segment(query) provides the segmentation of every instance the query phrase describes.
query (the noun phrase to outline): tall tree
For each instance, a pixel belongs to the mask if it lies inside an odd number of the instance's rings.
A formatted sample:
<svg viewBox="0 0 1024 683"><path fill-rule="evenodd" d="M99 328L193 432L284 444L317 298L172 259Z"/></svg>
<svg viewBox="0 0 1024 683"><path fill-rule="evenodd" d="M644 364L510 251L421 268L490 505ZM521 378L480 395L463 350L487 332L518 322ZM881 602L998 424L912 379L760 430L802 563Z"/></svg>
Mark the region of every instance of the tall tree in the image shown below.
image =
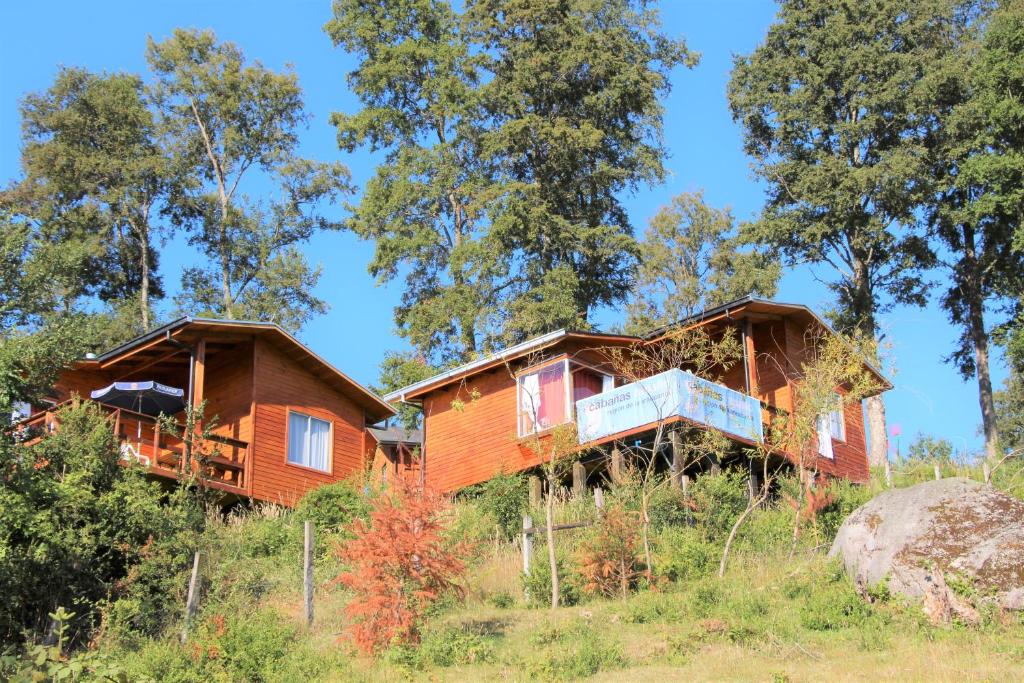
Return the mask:
<svg viewBox="0 0 1024 683"><path fill-rule="evenodd" d="M350 228L377 246L369 270L382 282L405 276L402 304L395 310L398 329L432 365L463 359L502 343L560 325L585 325L589 309L621 299L628 289L627 265L632 265L636 250L630 226L615 193L660 176L664 150L660 143L661 109L656 99L668 89L667 70L682 60L696 61L681 43L661 37L645 1L557 2L549 13L522 2L468 2L460 15L447 0L391 0L369 6L358 0L335 0L333 19L324 27L334 42L360 58L348 82L364 106L355 114L334 114L340 145L350 151L365 146L386 154L352 214Z"/></svg>
<svg viewBox="0 0 1024 683"><path fill-rule="evenodd" d="M136 300L135 331L143 331L150 326L151 300L163 296L160 279L156 274L157 256L152 244L159 232L170 232L155 216L174 183L174 168L158 136L140 77L129 74L98 75L79 69L64 68L47 91L27 96L22 104L23 138L22 164L25 176L19 196L28 201L25 209L40 222L40 230L61 248L87 248L95 258L82 260L81 283L106 302Z"/></svg>
<svg viewBox="0 0 1024 683"><path fill-rule="evenodd" d="M933 262L915 213L928 189L929 171L925 146L936 115L934 81L946 77L954 58L946 49L945 31L952 20L952 1L932 0L910 3L899 0L784 0L764 42L750 55L736 58L728 94L734 119L742 125L746 152L753 160L754 173L767 183L767 202L761 217L745 231L747 239L774 248L791 264L825 265L834 272L828 283L837 296L836 321L840 327L873 336L878 335L878 315L898 304L923 305L926 296L920 270ZM887 457L884 405L880 396L867 399L871 462L878 465Z"/></svg>
<svg viewBox="0 0 1024 683"><path fill-rule="evenodd" d="M662 33L656 10L648 0L564 0L540 3L530 0L478 0L467 5L468 32L482 50L489 77L483 85L483 106L492 119L483 141L484 151L497 167L502 188L501 215L493 227L504 240L521 246L526 295L512 303L502 321L507 342L563 324L586 326L592 308L617 303L628 295L636 253L632 227L619 195L663 178L666 150L662 142L663 110L660 98L669 92L669 72L677 65L695 66L699 57L687 49L685 43Z"/></svg>
<svg viewBox="0 0 1024 683"><path fill-rule="evenodd" d="M734 218L728 209L716 209L705 202L702 190L694 193L686 192L676 196L652 218L640 246L640 258L632 299L628 308L627 330L639 333L688 317L707 307L727 302L749 293L770 297L775 294L780 273L780 262L761 248L740 248Z"/></svg>
<svg viewBox="0 0 1024 683"><path fill-rule="evenodd" d="M961 335L951 359L965 378L976 377L987 457L997 457L999 436L989 360L990 326L986 324L986 309L998 308L1010 313L1024 291L1024 235L1021 218L1024 214L1024 8L1018 3L1008 3L987 20L983 38L977 42L978 15L968 12L951 36L951 49L960 54L962 67L952 72L956 79L948 90L951 99L937 136L934 155L938 187L936 200L929 210L934 235L939 241L940 262L949 274L949 285L940 300ZM1014 245L1015 235L1022 242Z"/></svg>
<svg viewBox="0 0 1024 683"><path fill-rule="evenodd" d="M314 162L297 157L298 130L307 120L296 76L292 72L276 73L256 62L247 63L241 51L230 42L218 43L213 32L177 29L171 37L159 43L149 38L146 57L156 78L154 94L162 116L161 123L175 142L177 155L189 162L195 182L176 197L176 210L192 225L192 242L205 250L216 266L186 270L179 305L225 317L266 317L295 329L326 305L311 292L320 270L310 267L295 246L308 240L316 230L341 227L320 215L319 206L349 190L349 171L339 164ZM255 168L280 185L281 199L265 204L253 202L242 191L244 181Z"/></svg>

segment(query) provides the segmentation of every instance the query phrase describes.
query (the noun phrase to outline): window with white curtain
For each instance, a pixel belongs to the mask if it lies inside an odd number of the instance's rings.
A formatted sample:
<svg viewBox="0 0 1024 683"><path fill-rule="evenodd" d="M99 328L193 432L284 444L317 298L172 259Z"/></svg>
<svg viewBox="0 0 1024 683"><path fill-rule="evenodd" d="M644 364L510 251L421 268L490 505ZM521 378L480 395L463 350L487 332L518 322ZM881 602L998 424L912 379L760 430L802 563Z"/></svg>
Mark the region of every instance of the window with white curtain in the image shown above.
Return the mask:
<svg viewBox="0 0 1024 683"><path fill-rule="evenodd" d="M330 422L297 412L289 412L288 437L288 462L327 472L331 472L330 453L330 444L331 426Z"/></svg>

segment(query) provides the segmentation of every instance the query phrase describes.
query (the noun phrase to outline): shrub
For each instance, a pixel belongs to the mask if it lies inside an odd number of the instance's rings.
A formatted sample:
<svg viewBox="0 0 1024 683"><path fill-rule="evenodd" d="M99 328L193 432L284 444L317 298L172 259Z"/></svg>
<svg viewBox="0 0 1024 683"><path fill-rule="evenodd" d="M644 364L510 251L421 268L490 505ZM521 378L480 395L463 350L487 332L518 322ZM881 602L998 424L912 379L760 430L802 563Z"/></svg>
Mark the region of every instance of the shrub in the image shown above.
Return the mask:
<svg viewBox="0 0 1024 683"><path fill-rule="evenodd" d="M710 576L717 567L718 559L721 553L719 547L707 541L698 530L690 528L666 528L654 538L654 565L659 574L673 581L686 581Z"/></svg>
<svg viewBox="0 0 1024 683"><path fill-rule="evenodd" d="M820 573L811 585L804 604L800 611L801 622L804 627L812 630L825 631L861 626L872 613L871 607L857 594L852 584L845 576L837 563L831 562L818 569Z"/></svg>
<svg viewBox="0 0 1024 683"><path fill-rule="evenodd" d="M691 525L694 520L692 502L679 488L668 486L660 486L653 491L648 507L652 530L656 532L669 527L679 527Z"/></svg>
<svg viewBox="0 0 1024 683"><path fill-rule="evenodd" d="M531 677L549 680L579 680L591 677L600 672L620 668L627 663L620 645L602 638L595 637L590 633L582 637L574 639L568 647L559 647L547 652L540 661L532 662L528 667Z"/></svg>
<svg viewBox="0 0 1024 683"><path fill-rule="evenodd" d="M536 549L530 568L530 572L522 577L523 587L528 606L536 608L550 607L551 581L550 565L546 553ZM557 569L559 577L560 595L560 606L572 606L578 604L580 600L580 589L575 576L568 574L565 569L566 563L562 557L557 557Z"/></svg>
<svg viewBox="0 0 1024 683"><path fill-rule="evenodd" d="M41 634L49 625L49 613L63 605L79 614L69 625L68 636L72 646L96 624L102 604L126 596L135 601L130 627L153 633L166 617L176 596L168 585L188 563L205 518L199 500L180 487L166 500L159 483L147 481L140 468L121 466L119 449L108 421L95 405L84 403L61 411L61 429L32 446L17 445L4 438L0 443L0 562L0 641L17 643L24 634ZM132 571L139 563L159 556L159 572Z"/></svg>
<svg viewBox="0 0 1024 683"><path fill-rule="evenodd" d="M689 490L690 498L692 502L694 525L708 540L724 540L735 521L748 505L747 475L738 471L728 471L717 475L707 474L696 477Z"/></svg>
<svg viewBox="0 0 1024 683"><path fill-rule="evenodd" d="M492 516L507 541L515 537L521 532L523 515L527 512L529 503L528 482L527 478L520 474L508 474L500 473L486 481L468 488L463 492L463 496L472 497L482 512Z"/></svg>
<svg viewBox="0 0 1024 683"><path fill-rule="evenodd" d="M630 518L621 505L611 505L600 517L598 523L590 535L584 539L579 548L580 566L584 591L589 594L610 597L617 595L625 598L641 573L637 547L636 520Z"/></svg>
<svg viewBox="0 0 1024 683"><path fill-rule="evenodd" d="M310 491L301 499L295 510L295 516L301 521L310 520L314 523L318 532L337 533L348 529L355 519L366 519L370 509L370 502L355 482L344 481L321 486Z"/></svg>
<svg viewBox="0 0 1024 683"><path fill-rule="evenodd" d="M356 593L344 610L351 621L348 631L357 646L366 653L376 653L393 644L414 644L419 642L421 625L426 609L444 593L459 589L456 583L466 568L461 558L467 551L464 545L444 542L447 503L442 497L429 491L417 492L410 483L400 482L390 492L375 498L368 523L357 518L352 525L353 540L338 550L340 558L350 564L350 570L340 575L337 580Z"/></svg>

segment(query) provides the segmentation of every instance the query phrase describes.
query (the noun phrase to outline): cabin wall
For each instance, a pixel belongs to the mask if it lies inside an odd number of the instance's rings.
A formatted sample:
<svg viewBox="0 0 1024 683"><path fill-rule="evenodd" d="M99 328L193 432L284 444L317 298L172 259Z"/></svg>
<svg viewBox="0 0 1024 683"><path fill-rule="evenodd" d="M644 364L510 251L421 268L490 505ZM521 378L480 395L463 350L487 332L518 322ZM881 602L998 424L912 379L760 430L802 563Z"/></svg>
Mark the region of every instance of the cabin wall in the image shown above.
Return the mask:
<svg viewBox="0 0 1024 683"><path fill-rule="evenodd" d="M514 473L540 464L536 455L517 439L516 383L504 366L470 377L463 383L456 383L442 390L430 393L424 400L425 463L427 485L438 490L449 491L486 480L501 472ZM464 406L457 411L451 404L458 397ZM480 393L476 399L470 397L474 390Z"/></svg>
<svg viewBox="0 0 1024 683"><path fill-rule="evenodd" d="M362 470L365 457L366 437L363 411L355 403L314 376L276 347L262 340L257 340L255 348L255 395L254 456L250 482L254 498L292 506L307 492L321 485L342 480ZM332 471L328 474L287 462L287 423L289 408L333 423Z"/></svg>
<svg viewBox="0 0 1024 683"><path fill-rule="evenodd" d="M255 341L245 344L240 344L229 351L221 351L207 364L204 383L204 397L207 403L204 415L208 420L216 416L216 425L212 430L213 434L249 442L252 437L251 405L253 382L253 355Z"/></svg>
<svg viewBox="0 0 1024 683"><path fill-rule="evenodd" d="M757 323L752 326L752 332L757 380L755 396L768 404L786 411L792 411L792 400L788 380L792 373L787 352L789 340L786 326L782 320Z"/></svg>
<svg viewBox="0 0 1024 683"><path fill-rule="evenodd" d="M97 368L93 369L87 368L69 369L61 372L52 392L52 398L58 403L65 401L73 395L77 395L82 398L89 398L91 391L105 387L111 384L114 380L109 372Z"/></svg>

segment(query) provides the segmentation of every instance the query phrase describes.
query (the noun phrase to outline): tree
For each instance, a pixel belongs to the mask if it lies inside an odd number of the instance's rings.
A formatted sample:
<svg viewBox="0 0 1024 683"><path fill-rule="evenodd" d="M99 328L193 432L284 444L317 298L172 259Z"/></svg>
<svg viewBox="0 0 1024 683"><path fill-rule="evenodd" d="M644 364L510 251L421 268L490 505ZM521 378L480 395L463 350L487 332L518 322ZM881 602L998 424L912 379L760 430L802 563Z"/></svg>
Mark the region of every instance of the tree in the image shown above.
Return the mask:
<svg viewBox="0 0 1024 683"><path fill-rule="evenodd" d="M461 15L445 0L418 2L391 1L369 6L357 0L338 0L326 30L334 42L360 58L348 81L364 107L355 114L334 114L341 148L351 151L361 147L385 151L385 158L356 206L348 227L377 246L369 271L382 282L405 276L403 299L395 314L399 331L432 365L467 360L479 352L560 325L585 326L590 308L620 300L627 293L635 249L631 228L615 194L662 176L661 108L657 98L668 89L668 71L679 62L696 62L681 42L662 37L645 0L566 1L543 10L523 2L470 1Z"/></svg>
<svg viewBox="0 0 1024 683"><path fill-rule="evenodd" d="M194 182L175 197L175 213L190 224L192 242L206 251L216 266L188 269L183 276L184 293L178 300L179 305L208 315L272 320L295 331L312 315L326 310L326 304L311 293L319 277L319 268L311 268L297 248L318 230L336 230L340 225L319 215L319 205L349 191L349 171L339 164L315 162L297 157L298 130L307 120L296 76L292 72L276 73L256 62L247 63L241 51L231 43L218 43L213 32L177 29L171 37L159 44L149 38L146 57L157 80L152 92L161 114L161 124L175 144L175 153L189 166ZM253 202L241 192L242 182L255 168L280 185L281 199L264 203Z"/></svg>
<svg viewBox="0 0 1024 683"><path fill-rule="evenodd" d="M779 262L766 252L757 249L740 250L737 242L734 221L730 211L713 208L705 203L702 191L677 195L652 218L640 246L640 258L632 300L628 308L627 331L643 334L657 327L677 322L706 308L738 298L749 293L770 297L775 294L780 273Z"/></svg>
<svg viewBox="0 0 1024 683"><path fill-rule="evenodd" d="M865 2L821 0L784 0L764 42L752 54L736 58L728 92L733 118L743 127L745 151L751 156L755 174L767 183L767 203L759 219L744 230L746 239L777 251L790 264L823 264L835 273L827 282L837 297L836 321L841 330L856 330L873 337L878 334L878 315L898 304L924 305L925 287L920 272L933 261L915 214L929 190L929 169L925 146L936 117L935 85L958 63L947 48L946 30L955 12L951 1L933 0L909 4L900 0ZM877 465L888 457L882 397L871 397L867 406L871 440L870 461Z"/></svg>
<svg viewBox="0 0 1024 683"><path fill-rule="evenodd" d="M348 630L356 645L365 652L373 654L393 644L418 644L425 610L445 592L459 590L457 582L466 569L462 559L467 549L465 543L452 543L445 539L447 503L440 494L415 489L410 483L399 481L388 491L373 499L369 523L357 518L350 527L354 538L337 551L350 568L336 579L356 594L344 609L351 622Z"/></svg>
<svg viewBox="0 0 1024 683"><path fill-rule="evenodd" d="M1024 243L1021 220L1024 209L1024 9L1009 2L989 19L980 43L976 40L975 19L954 36L951 47L961 58L937 140L934 155L938 188L936 199L929 212L933 233L943 250L940 262L949 275L949 286L940 299L952 322L962 333L950 358L965 379L976 376L987 458L998 456L998 425L990 371L990 330L986 322L986 308L993 305L1010 313L1024 291Z"/></svg>
<svg viewBox="0 0 1024 683"><path fill-rule="evenodd" d="M173 165L159 138L141 79L133 74L94 74L81 69L63 68L48 91L27 96L22 104L23 134L22 167L26 175L16 196L22 200L22 210L40 222L40 232L62 248L85 247L92 258L80 260L81 287L106 302L136 301L136 334L149 328L151 317L151 299L163 296L153 241L161 231L166 235L170 228L154 219L175 180Z"/></svg>

